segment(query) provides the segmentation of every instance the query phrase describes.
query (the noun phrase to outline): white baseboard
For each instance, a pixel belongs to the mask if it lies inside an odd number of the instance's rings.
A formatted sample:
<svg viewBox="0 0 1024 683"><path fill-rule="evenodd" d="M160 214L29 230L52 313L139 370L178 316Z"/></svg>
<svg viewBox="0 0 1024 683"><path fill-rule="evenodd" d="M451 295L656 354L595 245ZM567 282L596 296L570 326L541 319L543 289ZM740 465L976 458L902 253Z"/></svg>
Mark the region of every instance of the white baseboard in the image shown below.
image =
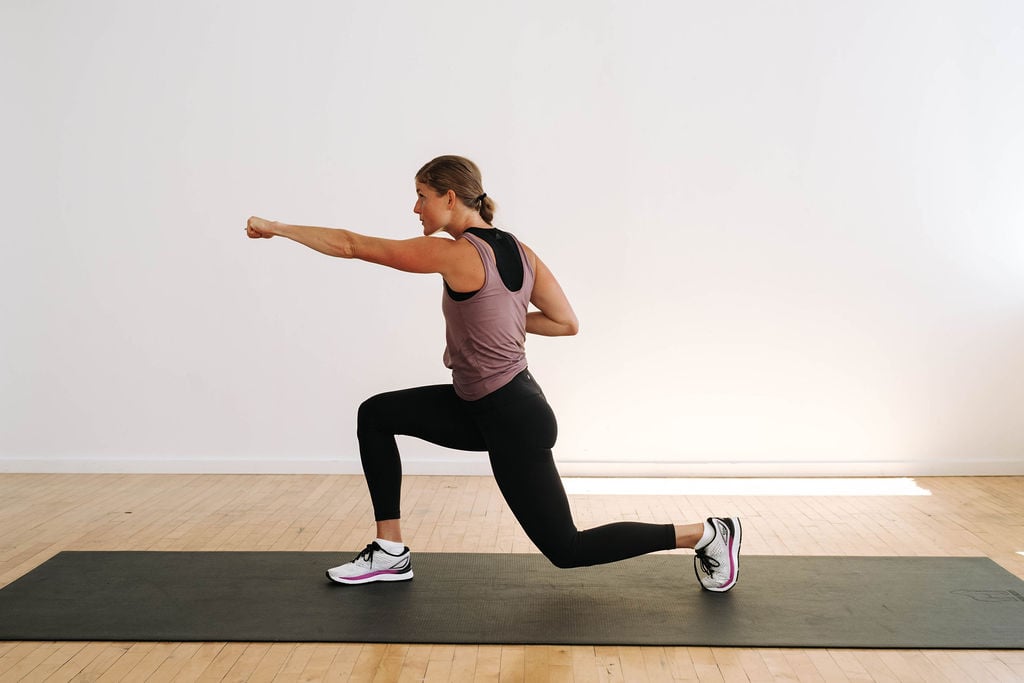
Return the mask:
<svg viewBox="0 0 1024 683"><path fill-rule="evenodd" d="M1024 476L1024 461L992 461L964 460L958 461L797 462L604 462L558 461L558 469L563 476L578 477L844 477L947 476ZM358 457L324 459L124 458L0 458L0 473L115 473L236 474L362 474ZM408 457L403 459L403 471L410 475L489 476L490 468L485 455L470 457Z"/></svg>
<svg viewBox="0 0 1024 683"><path fill-rule="evenodd" d="M558 462L559 471L564 476L591 477L905 477L944 476L1013 476L1024 475L1024 461L971 461L825 461L813 462L791 461L686 462L632 463L598 462Z"/></svg>

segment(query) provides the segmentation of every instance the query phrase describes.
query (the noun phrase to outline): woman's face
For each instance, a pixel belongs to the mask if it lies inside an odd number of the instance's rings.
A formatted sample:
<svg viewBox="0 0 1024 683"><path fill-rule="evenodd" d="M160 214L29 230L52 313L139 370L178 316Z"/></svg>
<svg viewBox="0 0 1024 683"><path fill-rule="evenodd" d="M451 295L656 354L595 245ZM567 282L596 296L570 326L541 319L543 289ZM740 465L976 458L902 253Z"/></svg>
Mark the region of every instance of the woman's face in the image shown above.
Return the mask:
<svg viewBox="0 0 1024 683"><path fill-rule="evenodd" d="M450 216L448 193L438 195L436 191L428 185L417 181L416 184L417 200L413 211L419 216L424 235L430 235L445 228Z"/></svg>

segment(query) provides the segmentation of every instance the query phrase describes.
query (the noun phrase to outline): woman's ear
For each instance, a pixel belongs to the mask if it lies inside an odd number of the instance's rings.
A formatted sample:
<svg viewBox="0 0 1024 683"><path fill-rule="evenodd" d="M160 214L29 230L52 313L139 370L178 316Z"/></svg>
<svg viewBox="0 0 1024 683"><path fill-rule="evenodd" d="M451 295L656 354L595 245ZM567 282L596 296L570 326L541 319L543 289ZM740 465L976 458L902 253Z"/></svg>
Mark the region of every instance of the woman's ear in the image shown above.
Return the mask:
<svg viewBox="0 0 1024 683"><path fill-rule="evenodd" d="M453 190L449 189L446 194L447 200L447 208L450 210L454 209L459 201L458 197Z"/></svg>

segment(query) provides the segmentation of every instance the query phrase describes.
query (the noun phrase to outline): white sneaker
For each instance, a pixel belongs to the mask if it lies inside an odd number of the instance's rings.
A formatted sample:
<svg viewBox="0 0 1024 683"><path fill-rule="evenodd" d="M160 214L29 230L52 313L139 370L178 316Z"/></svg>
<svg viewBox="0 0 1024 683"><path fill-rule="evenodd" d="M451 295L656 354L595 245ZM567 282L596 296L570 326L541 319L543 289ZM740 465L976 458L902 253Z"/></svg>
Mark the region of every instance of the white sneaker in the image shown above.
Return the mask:
<svg viewBox="0 0 1024 683"><path fill-rule="evenodd" d="M742 532L739 518L722 518L714 517L707 520L715 530L715 535L705 546L695 551L694 565L697 576L703 588L710 591L723 592L730 590L738 580L738 563Z"/></svg>
<svg viewBox="0 0 1024 683"><path fill-rule="evenodd" d="M345 584L361 584L379 581L405 581L413 578L413 572L411 568L411 552L407 546L400 555L394 555L382 549L377 543L373 542L366 547L353 561L327 570L327 577L332 581Z"/></svg>

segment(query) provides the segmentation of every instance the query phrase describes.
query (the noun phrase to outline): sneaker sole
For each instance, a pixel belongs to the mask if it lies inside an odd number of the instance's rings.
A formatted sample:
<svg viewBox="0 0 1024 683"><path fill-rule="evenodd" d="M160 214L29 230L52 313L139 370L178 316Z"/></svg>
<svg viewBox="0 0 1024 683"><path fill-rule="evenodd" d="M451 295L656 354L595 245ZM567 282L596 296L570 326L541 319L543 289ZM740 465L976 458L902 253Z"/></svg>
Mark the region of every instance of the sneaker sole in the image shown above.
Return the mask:
<svg viewBox="0 0 1024 683"><path fill-rule="evenodd" d="M335 583L350 585L356 585L377 582L394 582L411 580L414 576L412 570L410 569L403 572L381 571L354 577L338 577L332 576L329 570L325 572L328 579Z"/></svg>
<svg viewBox="0 0 1024 683"><path fill-rule="evenodd" d="M731 518L734 527L729 546L730 559L735 572L731 582L725 586L717 588L710 588L701 584L703 589L712 592L718 592L723 593L730 590L738 583L739 575L739 569L738 560L742 536L742 531L740 519L738 518Z"/></svg>

